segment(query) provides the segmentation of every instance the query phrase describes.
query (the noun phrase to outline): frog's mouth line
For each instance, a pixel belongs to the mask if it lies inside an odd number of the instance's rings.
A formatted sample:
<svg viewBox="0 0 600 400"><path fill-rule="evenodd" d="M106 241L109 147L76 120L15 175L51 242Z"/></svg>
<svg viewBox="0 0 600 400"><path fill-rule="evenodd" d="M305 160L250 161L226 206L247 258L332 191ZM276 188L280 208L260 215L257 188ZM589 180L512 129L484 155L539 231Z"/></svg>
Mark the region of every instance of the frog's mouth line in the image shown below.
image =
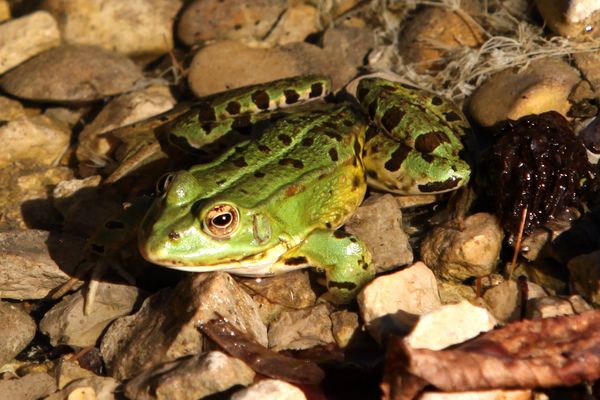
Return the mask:
<svg viewBox="0 0 600 400"><path fill-rule="evenodd" d="M279 261L282 255L290 250L283 242L273 247L262 253L239 260L209 265L184 265L181 261L163 260L158 259L150 260L152 263L173 269L190 272L200 272L225 271L244 276L266 276L303 268L305 265L287 265Z"/></svg>

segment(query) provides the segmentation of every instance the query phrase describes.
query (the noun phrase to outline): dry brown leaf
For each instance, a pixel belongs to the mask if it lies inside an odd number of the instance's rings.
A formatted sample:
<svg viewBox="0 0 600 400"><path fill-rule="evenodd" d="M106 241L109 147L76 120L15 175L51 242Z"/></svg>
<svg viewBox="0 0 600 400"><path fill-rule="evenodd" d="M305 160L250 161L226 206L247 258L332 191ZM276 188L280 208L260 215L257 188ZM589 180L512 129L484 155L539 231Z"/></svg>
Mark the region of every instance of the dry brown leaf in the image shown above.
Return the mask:
<svg viewBox="0 0 600 400"><path fill-rule="evenodd" d="M324 372L314 363L310 361L297 359L279 354L255 342L221 317L212 320L200 326L201 331L232 356L242 360L258 373L274 378L301 384L318 384L324 379Z"/></svg>
<svg viewBox="0 0 600 400"><path fill-rule="evenodd" d="M444 391L459 391L501 388L524 388L568 386L600 378L600 309L578 315L516 322L487 333L453 348L439 351L409 348L400 337L391 342L386 365L386 375L382 386L387 399L400 400L413 399L428 383Z"/></svg>

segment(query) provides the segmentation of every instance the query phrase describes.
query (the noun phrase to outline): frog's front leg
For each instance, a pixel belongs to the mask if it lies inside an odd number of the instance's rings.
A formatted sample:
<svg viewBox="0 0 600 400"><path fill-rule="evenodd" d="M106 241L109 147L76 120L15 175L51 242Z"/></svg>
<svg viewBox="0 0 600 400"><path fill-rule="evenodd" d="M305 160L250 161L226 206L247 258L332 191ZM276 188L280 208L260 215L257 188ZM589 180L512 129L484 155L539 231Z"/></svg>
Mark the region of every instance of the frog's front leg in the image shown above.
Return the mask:
<svg viewBox="0 0 600 400"><path fill-rule="evenodd" d="M364 243L354 236L340 230L335 231L323 229L318 229L311 233L300 246L285 255L284 262L288 265L293 263L306 264L325 270L328 292L325 296L326 299L338 304L349 303L356 295L359 290L374 277L374 269L371 263L371 255Z"/></svg>

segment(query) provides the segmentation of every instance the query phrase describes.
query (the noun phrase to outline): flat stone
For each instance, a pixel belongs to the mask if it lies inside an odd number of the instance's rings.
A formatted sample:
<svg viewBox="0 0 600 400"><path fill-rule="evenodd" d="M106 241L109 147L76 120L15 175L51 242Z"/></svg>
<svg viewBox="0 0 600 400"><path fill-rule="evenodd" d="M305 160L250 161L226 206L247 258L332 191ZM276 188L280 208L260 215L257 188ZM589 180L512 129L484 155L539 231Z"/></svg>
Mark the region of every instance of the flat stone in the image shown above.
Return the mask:
<svg viewBox="0 0 600 400"><path fill-rule="evenodd" d="M60 33L55 20L49 13L42 11L39 11L11 20L0 25L0 56L0 74L5 72L18 65L24 61L44 51L60 44Z"/></svg>
<svg viewBox="0 0 600 400"><path fill-rule="evenodd" d="M307 399L302 390L295 386L284 381L272 379L264 379L245 389L243 389L233 394L230 399L233 400L253 400L257 399L266 400L305 400Z"/></svg>
<svg viewBox="0 0 600 400"><path fill-rule="evenodd" d="M257 305L263 322L267 326L285 310L298 310L313 306L316 300L316 296L311 286L309 275L307 270L297 270L267 278L251 278L249 279L239 278L246 290Z"/></svg>
<svg viewBox="0 0 600 400"><path fill-rule="evenodd" d="M39 372L37 373L28 374L18 379L0 380L0 399L21 400L36 400L47 396L56 391L56 384L54 378L46 373Z"/></svg>
<svg viewBox="0 0 600 400"><path fill-rule="evenodd" d="M40 331L50 337L50 343L54 346L63 344L73 346L83 347L94 346L106 328L113 320L129 314L140 300L141 292L137 287L107 282L100 282L94 303L93 309L88 315L84 315L85 296L80 290L71 295L66 296L46 313L40 323Z"/></svg>
<svg viewBox="0 0 600 400"><path fill-rule="evenodd" d="M80 366L77 361L73 361L65 358L61 358L58 362L54 371L58 385L58 389L62 389L71 383L78 380L85 378L90 378L96 376L93 372Z"/></svg>
<svg viewBox="0 0 600 400"><path fill-rule="evenodd" d="M572 89L581 80L579 71L560 58L547 58L534 61L524 70L508 68L493 75L474 92L469 103L469 113L481 125L488 127L502 120L509 119L515 120L523 116L531 114L538 114L553 110L566 116L571 106L568 99Z"/></svg>
<svg viewBox="0 0 600 400"><path fill-rule="evenodd" d="M187 46L202 42L218 40L240 40L246 42L260 41L269 34L284 12L288 3L284 0L229 0L225 2L217 0L196 0L189 3L181 14L177 28L177 35Z"/></svg>
<svg viewBox="0 0 600 400"><path fill-rule="evenodd" d="M104 336L100 347L104 362L110 375L120 380L132 377L144 369L151 368L159 364L172 361L180 357L199 353L203 351L203 338L197 326L219 316L224 317L239 329L264 346L268 345L266 328L261 320L256 306L248 294L239 287L230 275L223 272L208 273L190 274L178 284L175 290L163 290L148 298L136 314L118 319L109 328Z"/></svg>
<svg viewBox="0 0 600 400"><path fill-rule="evenodd" d="M64 235L37 230L14 230L16 231L0 232L0 297L5 298L23 300L39 299L47 296L50 291L66 282L81 259L84 240Z"/></svg>
<svg viewBox="0 0 600 400"><path fill-rule="evenodd" d="M176 16L183 2L179 0L105 0L101 2L90 2L86 0L43 0L40 6L54 15L59 22L59 26L64 42L71 44L84 44L97 46L126 55L141 58L155 57L164 54L173 48L173 24Z"/></svg>
<svg viewBox="0 0 600 400"><path fill-rule="evenodd" d="M107 96L115 95L132 89L136 81L140 80L143 76L139 68L130 60L116 53L107 51L98 47L83 45L63 45L51 49L25 62L3 76L0 80L0 87L8 93L17 97L38 101L51 101L74 102L100 100Z"/></svg>
<svg viewBox="0 0 600 400"><path fill-rule="evenodd" d="M494 272L499 258L503 237L503 231L497 218L491 214L479 213L470 216L465 219L463 225L458 229L451 224L441 225L435 228L423 241L421 245L421 258L432 270L441 279L461 282L468 278L485 276Z"/></svg>
<svg viewBox="0 0 600 400"><path fill-rule="evenodd" d="M36 325L33 319L20 306L4 302L0 302L0 336L2 339L0 342L0 366L4 365L24 349L31 341L35 335Z"/></svg>
<svg viewBox="0 0 600 400"><path fill-rule="evenodd" d="M22 104L18 101L4 96L0 96L0 120L5 121L12 121L26 116L25 109Z"/></svg>
<svg viewBox="0 0 600 400"><path fill-rule="evenodd" d="M388 335L393 333L406 334L417 321L420 315L433 311L441 306L435 277L430 269L423 262L418 262L403 270L376 278L363 288L357 297L359 307L362 318L369 332L378 342L383 343Z"/></svg>
<svg viewBox="0 0 600 400"><path fill-rule="evenodd" d="M125 385L124 392L127 397L138 400L158 400L165 399L196 400L225 390L236 385L247 386L253 382L255 374L253 370L242 361L218 351L212 351L205 354L182 358L175 361L146 370L132 379Z"/></svg>
<svg viewBox="0 0 600 400"><path fill-rule="evenodd" d="M322 346L334 342L332 331L332 324L329 311L327 305L320 304L313 307L299 310L289 311L282 312L277 319L270 324L268 332L269 348L277 352L285 349L300 350L318 346Z"/></svg>
<svg viewBox="0 0 600 400"><path fill-rule="evenodd" d="M497 322L495 318L484 308L475 306L466 300L456 304L444 305L440 308L429 313L421 316L412 331L404 339L407 345L416 348L435 350L440 350L455 344L461 343L489 330L493 329Z"/></svg>
<svg viewBox="0 0 600 400"><path fill-rule="evenodd" d="M13 120L0 126L0 141L3 145L4 151L0 155L0 167L5 166L12 162L25 159L34 159L36 163L50 166L56 163L59 158L65 153L70 139L70 131L54 120L44 115L39 115L31 117L24 117Z"/></svg>
<svg viewBox="0 0 600 400"><path fill-rule="evenodd" d="M545 297L535 298L527 301L527 305L526 316L528 319L547 318L565 315L571 315L575 314L572 304L567 299L554 296L547 296Z"/></svg>
<svg viewBox="0 0 600 400"><path fill-rule="evenodd" d="M382 272L398 266L406 265L412 263L413 259L412 249L408 240L408 236L402 228L402 212L394 197L388 193L381 196L371 196L364 202L345 224L345 231L355 235L364 242L371 252L373 259L373 264L377 272Z"/></svg>
<svg viewBox="0 0 600 400"><path fill-rule="evenodd" d="M342 310L341 311L333 312L330 317L332 322L332 334L337 344L340 348L344 348L348 346L355 335L360 334L360 326L358 314L350 311Z"/></svg>

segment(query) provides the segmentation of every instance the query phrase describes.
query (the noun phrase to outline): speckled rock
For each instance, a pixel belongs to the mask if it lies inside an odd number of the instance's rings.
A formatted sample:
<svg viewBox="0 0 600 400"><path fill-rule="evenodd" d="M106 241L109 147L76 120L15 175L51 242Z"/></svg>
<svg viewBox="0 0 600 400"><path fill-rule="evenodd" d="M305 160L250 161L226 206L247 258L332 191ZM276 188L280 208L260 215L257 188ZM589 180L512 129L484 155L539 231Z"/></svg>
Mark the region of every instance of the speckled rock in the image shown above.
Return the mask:
<svg viewBox="0 0 600 400"><path fill-rule="evenodd" d="M588 301L597 306L600 305L600 251L596 251L591 253L578 256L569 261L567 265L570 272L571 280L572 284L577 292Z"/></svg>
<svg viewBox="0 0 600 400"><path fill-rule="evenodd" d="M279 317L270 324L268 332L269 346L273 351L279 351L287 349L298 350L329 344L334 342L332 331L332 324L327 305L320 304L313 307L299 310L287 311L282 312Z"/></svg>
<svg viewBox="0 0 600 400"><path fill-rule="evenodd" d="M435 278L431 270L423 262L418 262L404 270L376 278L364 287L357 297L361 315L369 332L378 342L383 343L388 335L392 333L407 333L417 321L420 315L433 311L441 306Z"/></svg>
<svg viewBox="0 0 600 400"><path fill-rule="evenodd" d="M332 334L337 344L340 348L344 348L348 346L355 335L360 334L360 327L359 318L357 313L344 310L333 312L330 317L332 322Z"/></svg>
<svg viewBox="0 0 600 400"><path fill-rule="evenodd" d="M316 300L316 296L311 286L308 271L305 269L293 271L285 274L276 275L267 279L255 278L248 279L240 278L244 288L251 296L258 307L263 323L267 326L285 310L298 310L312 306Z"/></svg>
<svg viewBox="0 0 600 400"><path fill-rule="evenodd" d="M102 134L114 129L155 116L172 108L176 102L167 86L160 86L156 85L119 96L108 102L98 114L93 121L85 126L80 134L76 154L79 161L98 163L97 161L110 156L110 152L114 150L115 139Z"/></svg>
<svg viewBox="0 0 600 400"><path fill-rule="evenodd" d="M90 378L96 376L93 372L80 366L77 361L65 358L61 358L56 364L54 371L58 385L58 389L62 389L71 383L77 380L85 378Z"/></svg>
<svg viewBox="0 0 600 400"><path fill-rule="evenodd" d="M36 330L36 325L34 321L20 306L4 302L0 302L0 337L2 337L2 341L0 341L0 367L9 361L28 345L33 338Z"/></svg>
<svg viewBox="0 0 600 400"><path fill-rule="evenodd" d="M41 10L7 22L0 25L0 56L0 74L5 72L18 65L24 61L44 51L60 44L60 34L55 19L48 13Z"/></svg>
<svg viewBox="0 0 600 400"><path fill-rule="evenodd" d="M115 379L109 377L93 376L94 377L85 378L74 381L69 384L61 390L45 398L44 400L114 400L115 396L114 393L117 387L118 383Z"/></svg>
<svg viewBox="0 0 600 400"><path fill-rule="evenodd" d="M556 33L563 36L581 39L592 37L597 37L600 19L600 2L597 0L536 0L535 3L547 26Z"/></svg>
<svg viewBox="0 0 600 400"><path fill-rule="evenodd" d="M74 171L65 167L50 167L42 165L36 165L36 160L27 159L12 163L10 168L0 167L0 187L4 188L0 192L0 230L4 231L30 228L48 230L57 230L61 224L60 216L48 198L48 195L56 184L65 179L71 179Z"/></svg>
<svg viewBox="0 0 600 400"><path fill-rule="evenodd" d="M489 330L493 329L497 322L496 320L485 308L476 306L467 301L463 301L457 304L445 305L440 308L429 313L421 316L410 334L406 336L404 340L406 344L414 348L423 348L433 350L440 350L455 344L461 343ZM443 335L439 334L443 331Z"/></svg>
<svg viewBox="0 0 600 400"><path fill-rule="evenodd" d="M208 353L185 358L147 370L130 380L125 386L125 395L136 400L156 400L163 399L196 400L225 390L236 385L247 386L253 382L255 374L253 370L242 361L228 356L218 351L213 351Z"/></svg>
<svg viewBox="0 0 600 400"><path fill-rule="evenodd" d="M586 52L573 54L573 59L575 64L586 80L590 82L593 91L596 98L600 98L600 52Z"/></svg>
<svg viewBox="0 0 600 400"><path fill-rule="evenodd" d="M31 117L23 117L9 122L0 126L0 141L3 145L3 151L0 155L0 167L12 162L25 159L35 160L36 164L49 165L53 165L65 152L69 143L70 137L70 132L67 128L56 121L44 115L38 115Z"/></svg>
<svg viewBox="0 0 600 400"><path fill-rule="evenodd" d="M64 41L70 44L81 44L94 45L109 50L135 57L151 57L166 53L173 47L173 23L177 13L183 2L179 0L104 0L100 2L92 2L85 0L43 0L40 6L53 14L57 18Z"/></svg>
<svg viewBox="0 0 600 400"><path fill-rule="evenodd" d="M98 100L111 95L115 95L132 89L135 82L142 78L141 71L132 61L118 54L104 50L98 47L83 45L63 45L49 50L31 59L4 75L0 80L0 87L9 94L22 98L39 101L70 101L74 102Z"/></svg>
<svg viewBox="0 0 600 400"><path fill-rule="evenodd" d="M261 320L256 306L248 294L239 288L231 276L223 272L190 274L173 291L165 289L148 298L136 314L119 319L112 324L104 336L101 345L101 352L109 373L117 379L129 378L137 374L143 369L150 368L183 356L197 354L203 350L202 337L196 326L220 315L261 344L267 346L267 330Z"/></svg>
<svg viewBox="0 0 600 400"><path fill-rule="evenodd" d="M494 271L499 258L503 237L503 231L496 217L486 213L479 213L467 217L460 229L448 224L436 227L423 241L421 247L421 258L439 278L461 282L470 277L480 277L488 275Z"/></svg>
<svg viewBox="0 0 600 400"><path fill-rule="evenodd" d="M266 400L306 400L306 397L302 391L297 387L284 381L272 379L264 379L245 389L243 389L233 394L230 399L233 400L253 400L257 399Z"/></svg>
<svg viewBox="0 0 600 400"><path fill-rule="evenodd" d="M443 64L446 53L454 49L465 47L477 47L485 41L485 31L472 20L467 19L462 15L448 7L426 6L420 8L405 26L399 36L399 54L405 63L414 64L414 68L420 73L424 73ZM474 1L463 1L460 8L467 12L481 12L481 6Z"/></svg>
<svg viewBox="0 0 600 400"><path fill-rule="evenodd" d="M56 384L54 378L47 373L40 372L29 374L17 379L0 380L0 399L21 400L35 400L43 398L56 391Z"/></svg>
<svg viewBox="0 0 600 400"><path fill-rule="evenodd" d="M580 79L579 72L564 61L558 58L547 58L535 61L522 71L512 68L501 71L493 75L473 93L468 107L471 115L477 122L484 126L491 126L504 119L511 119L515 120L525 115L542 113L547 111L554 110L566 116L570 106L568 98L571 91Z"/></svg>
<svg viewBox="0 0 600 400"><path fill-rule="evenodd" d="M402 228L402 212L394 197L389 194L379 196L371 196L364 202L345 224L345 231L355 235L363 241L371 252L373 257L373 264L377 272L382 272L397 266L406 265L412 263L413 259L412 249L408 240L408 236Z"/></svg>
<svg viewBox="0 0 600 400"><path fill-rule="evenodd" d="M185 44L190 45L206 41L230 39L249 42L262 40L271 31L286 8L286 0L230 0L226 2L218 0L194 0L182 11L177 28L177 35Z"/></svg>
<svg viewBox="0 0 600 400"><path fill-rule="evenodd" d="M0 233L0 297L14 299L39 299L45 297L50 291L66 282L81 259L84 240L66 235L37 230L14 230Z"/></svg>
<svg viewBox="0 0 600 400"><path fill-rule="evenodd" d="M5 121L12 121L22 117L26 117L25 109L19 101L6 97L0 95L0 120Z"/></svg>
<svg viewBox="0 0 600 400"><path fill-rule="evenodd" d="M273 29L269 33L265 40L268 43L273 43L279 45L283 45L296 42L303 42L308 36L321 30L321 24L319 12L316 7L308 4L296 4L287 8L281 16Z"/></svg>
<svg viewBox="0 0 600 400"><path fill-rule="evenodd" d="M94 346L100 336L111 322L119 317L127 315L133 310L141 295L140 290L136 287L100 281L92 312L84 316L84 305L85 299L84 294L80 291L65 297L48 311L40 322L40 331L49 337L52 345L56 346L62 344L81 347Z"/></svg>
<svg viewBox="0 0 600 400"><path fill-rule="evenodd" d="M541 318L549 318L564 315L573 315L575 312L572 305L568 299L554 296L547 296L528 300L527 304L526 313L526 318L530 319Z"/></svg>

